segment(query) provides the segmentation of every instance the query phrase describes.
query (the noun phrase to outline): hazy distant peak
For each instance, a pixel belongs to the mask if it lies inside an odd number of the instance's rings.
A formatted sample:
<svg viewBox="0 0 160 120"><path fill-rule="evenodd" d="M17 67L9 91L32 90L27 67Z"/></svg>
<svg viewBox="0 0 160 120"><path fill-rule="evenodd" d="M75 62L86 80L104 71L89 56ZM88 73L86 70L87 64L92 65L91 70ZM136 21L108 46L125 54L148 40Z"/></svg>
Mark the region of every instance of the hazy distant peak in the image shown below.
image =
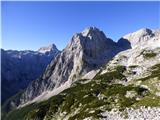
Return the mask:
<svg viewBox="0 0 160 120"><path fill-rule="evenodd" d="M41 47L38 51L38 52L43 53L54 51L56 50L57 51L58 50L56 46L54 45L56 44L51 44L51 45L43 47Z"/></svg>

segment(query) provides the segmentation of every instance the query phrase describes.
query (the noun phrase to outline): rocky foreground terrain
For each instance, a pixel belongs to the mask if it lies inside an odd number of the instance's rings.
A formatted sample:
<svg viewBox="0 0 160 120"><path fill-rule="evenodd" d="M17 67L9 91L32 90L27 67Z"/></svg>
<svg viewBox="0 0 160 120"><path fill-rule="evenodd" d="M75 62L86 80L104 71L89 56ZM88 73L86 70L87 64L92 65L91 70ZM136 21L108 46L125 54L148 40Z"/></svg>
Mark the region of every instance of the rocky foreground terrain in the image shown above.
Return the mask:
<svg viewBox="0 0 160 120"><path fill-rule="evenodd" d="M93 120L97 119L108 120L122 120L126 119L131 120L158 120L160 117L160 30L141 29L135 32L123 36L117 43L106 37L102 31L94 27L90 27L82 32L76 34L72 37L71 41L67 46L48 66L46 70L41 77L32 82L22 93L15 96L4 104L2 107L2 118L5 120L84 120Z"/></svg>

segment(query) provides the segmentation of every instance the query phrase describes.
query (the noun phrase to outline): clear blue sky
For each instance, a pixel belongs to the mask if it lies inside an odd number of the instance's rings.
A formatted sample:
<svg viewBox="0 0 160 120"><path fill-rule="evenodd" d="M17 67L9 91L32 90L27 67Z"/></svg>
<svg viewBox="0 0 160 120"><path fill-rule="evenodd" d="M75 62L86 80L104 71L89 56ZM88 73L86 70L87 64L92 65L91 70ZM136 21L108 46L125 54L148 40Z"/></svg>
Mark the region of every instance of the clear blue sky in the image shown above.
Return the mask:
<svg viewBox="0 0 160 120"><path fill-rule="evenodd" d="M130 32L136 31L141 28L149 28L156 29L160 27L160 2L54 2L2 2L2 48L6 49L10 49L25 50L23 49L37 50L39 47L48 45L54 42L59 49L63 49L67 44L70 40L74 33L80 32L85 28L91 26L95 26L104 31L107 37L109 37L116 41L122 36Z"/></svg>

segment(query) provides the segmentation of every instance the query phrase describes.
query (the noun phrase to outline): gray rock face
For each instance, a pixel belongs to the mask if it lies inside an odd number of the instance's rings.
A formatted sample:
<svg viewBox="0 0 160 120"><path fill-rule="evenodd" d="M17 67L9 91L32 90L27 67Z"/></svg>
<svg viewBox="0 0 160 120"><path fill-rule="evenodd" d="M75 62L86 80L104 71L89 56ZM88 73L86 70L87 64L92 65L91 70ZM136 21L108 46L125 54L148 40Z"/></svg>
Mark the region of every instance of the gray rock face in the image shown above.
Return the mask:
<svg viewBox="0 0 160 120"><path fill-rule="evenodd" d="M153 30L146 28L142 28L144 29L141 29L135 32L131 33L128 34L122 37L124 39L125 39L129 41L132 48L137 47L138 44L138 46L141 45L141 43L147 42L149 42L147 41L154 37L159 33L159 30Z"/></svg>
<svg viewBox="0 0 160 120"><path fill-rule="evenodd" d="M37 51L28 51L30 50L23 51L9 50L5 50L1 49L1 55L2 61L1 59L2 70L2 74L1 78L2 82L2 101L3 103L6 99L15 94L21 90L27 87L30 82L35 79L39 77L44 71L46 67L50 62L51 60L55 58L55 57L59 52L55 45L50 45L48 51L42 52L44 53ZM46 48L48 48L47 46Z"/></svg>
<svg viewBox="0 0 160 120"><path fill-rule="evenodd" d="M49 56L53 56L57 55L57 51L58 53L59 51L55 45L56 44L52 44L50 45L45 47L41 47L38 51L40 53L41 53L45 54Z"/></svg>
<svg viewBox="0 0 160 120"><path fill-rule="evenodd" d="M69 82L71 84L78 80L82 78L89 73L96 72L94 71L101 70L97 75L102 75L106 73L111 73L114 71L124 71L112 81L117 84L122 84L126 86L133 84L135 86L140 86L149 90L152 95L159 96L159 80L158 75L160 55L160 31L155 31L146 29L142 29L136 32L127 35L123 37L116 43L111 40L104 35L105 34L96 28L92 27L80 33L76 34L72 37L71 41L66 47L55 59L51 61L43 75L36 80L31 83L24 92L15 99L5 104L4 108L10 111L11 107L23 106L31 103L31 101L36 102L41 102L37 100L46 97L44 93L53 92L57 88L61 88L64 84ZM119 113L115 115L112 111L110 112L107 111L102 114L105 117L112 119L117 118L121 119L121 115L119 118ZM157 115L157 113L146 116L148 111L153 112L158 111L148 109L146 112L142 113L142 118L153 118ZM139 110L134 111L126 109L130 119L135 118L134 114L136 115ZM131 98L136 95L135 91L128 91L127 89L125 97L127 98ZM58 112L61 114L57 118L62 117L63 120L66 117L68 120L68 114L64 113ZM72 118L74 114L77 114L75 110L79 110L81 109L70 107L74 112L70 114ZM98 94L97 98L101 100L103 99L103 95ZM103 107L98 106L98 109L104 110ZM125 76L125 79L121 78L121 75ZM97 107L89 110L97 110ZM53 94L49 94L49 97L53 96ZM140 100L139 95L136 100ZM90 80L86 80L86 82L90 82ZM61 105L57 107L61 109ZM50 108L48 112L52 112ZM104 65L105 67L99 68ZM110 79L109 76L106 80ZM116 73L111 75L115 75L116 77ZM55 116L57 114L53 112ZM70 90L68 94L66 95L70 94ZM109 59L114 58L111 60Z"/></svg>
<svg viewBox="0 0 160 120"><path fill-rule="evenodd" d="M81 78L84 75L90 71L93 70L100 68L101 66L107 62L115 55L120 51L122 50L117 44L110 39L106 37L104 33L98 29L94 27L91 27L87 29L80 33L75 34L72 38L70 42L62 52L49 64L46 70L42 76L38 79L34 81L30 84L22 95L20 99L20 103L18 104L23 104L34 99L36 97L40 95L44 92L46 91L50 91L62 85L67 81L71 81L69 82L72 83L76 80Z"/></svg>
<svg viewBox="0 0 160 120"><path fill-rule="evenodd" d="M117 43L121 48L126 49L130 49L131 47L131 43L127 40L129 39L121 38L120 38Z"/></svg>

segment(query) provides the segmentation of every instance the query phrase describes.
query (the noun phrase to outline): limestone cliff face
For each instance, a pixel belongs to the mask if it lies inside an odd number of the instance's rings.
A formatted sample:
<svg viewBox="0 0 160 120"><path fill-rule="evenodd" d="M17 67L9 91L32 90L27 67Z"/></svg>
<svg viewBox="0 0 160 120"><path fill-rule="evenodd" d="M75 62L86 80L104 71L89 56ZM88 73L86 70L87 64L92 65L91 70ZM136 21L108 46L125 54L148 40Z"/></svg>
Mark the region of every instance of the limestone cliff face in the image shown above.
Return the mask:
<svg viewBox="0 0 160 120"><path fill-rule="evenodd" d="M67 82L70 86L75 80L82 78L84 75L92 70L95 70L99 68L104 64L109 61L112 57L120 51L122 50L117 44L110 39L106 37L104 33L98 29L94 27L86 28L83 32L75 34L72 38L70 42L66 47L48 66L46 70L42 76L36 80L31 83L27 88L23 94L21 98L21 104L23 104L27 102L32 100L38 96L42 94L47 94L46 92L52 91L53 90L57 88Z"/></svg>

